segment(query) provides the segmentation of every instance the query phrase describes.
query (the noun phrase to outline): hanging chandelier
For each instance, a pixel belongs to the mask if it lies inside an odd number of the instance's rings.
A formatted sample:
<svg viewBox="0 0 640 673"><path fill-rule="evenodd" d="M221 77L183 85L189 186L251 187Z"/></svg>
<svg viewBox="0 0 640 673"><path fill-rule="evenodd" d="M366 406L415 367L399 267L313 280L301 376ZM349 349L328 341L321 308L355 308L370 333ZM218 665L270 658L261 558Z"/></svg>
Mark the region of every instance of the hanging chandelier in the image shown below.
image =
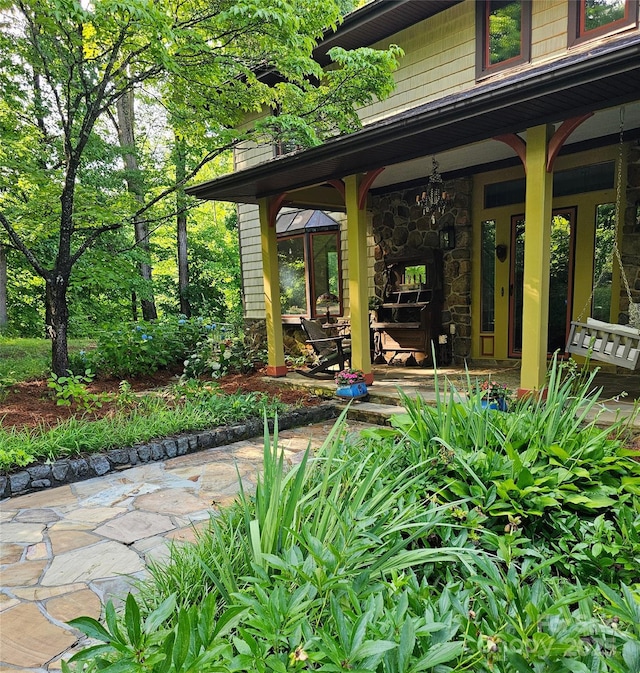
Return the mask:
<svg viewBox="0 0 640 673"><path fill-rule="evenodd" d="M444 184L441 176L438 170L438 163L434 156L432 159L433 165L432 172L428 183L427 190L416 196L416 202L422 209L424 215L430 213L432 224L436 224L436 219L441 216L448 202L448 195L443 189Z"/></svg>

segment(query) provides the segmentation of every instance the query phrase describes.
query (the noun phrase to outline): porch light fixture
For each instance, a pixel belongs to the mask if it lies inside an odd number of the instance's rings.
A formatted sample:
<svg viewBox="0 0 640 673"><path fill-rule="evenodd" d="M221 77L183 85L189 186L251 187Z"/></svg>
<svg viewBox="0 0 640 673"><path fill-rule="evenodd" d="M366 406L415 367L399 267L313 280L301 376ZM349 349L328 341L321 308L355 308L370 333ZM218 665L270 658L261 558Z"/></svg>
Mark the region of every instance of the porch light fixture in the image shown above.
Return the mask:
<svg viewBox="0 0 640 673"><path fill-rule="evenodd" d="M432 224L435 224L437 217L442 215L449 199L447 194L443 189L443 181L438 169L438 163L434 156L432 159L433 165L432 172L428 183L427 190L416 196L416 202L422 209L424 215L430 212Z"/></svg>
<svg viewBox="0 0 640 673"><path fill-rule="evenodd" d="M439 248L446 250L450 250L455 248L455 229L453 225L449 225L441 228L439 232Z"/></svg>

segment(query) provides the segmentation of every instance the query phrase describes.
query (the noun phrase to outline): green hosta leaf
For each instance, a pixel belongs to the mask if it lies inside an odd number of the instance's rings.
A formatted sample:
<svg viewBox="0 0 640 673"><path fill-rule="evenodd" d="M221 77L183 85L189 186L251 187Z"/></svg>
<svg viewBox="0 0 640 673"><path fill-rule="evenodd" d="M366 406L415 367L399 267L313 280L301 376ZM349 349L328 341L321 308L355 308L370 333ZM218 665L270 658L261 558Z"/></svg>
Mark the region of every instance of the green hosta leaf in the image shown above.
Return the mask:
<svg viewBox="0 0 640 673"><path fill-rule="evenodd" d="M518 673L533 673L533 669L527 662L521 654L510 652L507 656L510 663Z"/></svg>
<svg viewBox="0 0 640 673"><path fill-rule="evenodd" d="M353 654L353 658L361 659L382 654L387 651L396 648L397 644L391 641L379 640L376 641L370 640L364 642Z"/></svg>
<svg viewBox="0 0 640 673"><path fill-rule="evenodd" d="M623 476L621 479L621 484L623 489L635 495L640 495L640 477L635 477Z"/></svg>
<svg viewBox="0 0 640 673"><path fill-rule="evenodd" d="M534 485L534 481L533 477L531 473L527 468L523 467L518 475L517 486L521 490Z"/></svg>
<svg viewBox="0 0 640 673"><path fill-rule="evenodd" d="M628 667L629 673L640 673L640 643L637 641L627 641L623 647L622 652L623 659Z"/></svg>
<svg viewBox="0 0 640 673"><path fill-rule="evenodd" d="M569 495L565 496L565 500L570 503L577 505L583 505L588 508L593 509L615 506L616 501L606 496L602 495L587 496L579 494L574 495Z"/></svg>
<svg viewBox="0 0 640 673"><path fill-rule="evenodd" d="M556 444L553 444L547 447L547 451L553 455L561 459L563 462L569 460L570 455L565 449L560 446Z"/></svg>

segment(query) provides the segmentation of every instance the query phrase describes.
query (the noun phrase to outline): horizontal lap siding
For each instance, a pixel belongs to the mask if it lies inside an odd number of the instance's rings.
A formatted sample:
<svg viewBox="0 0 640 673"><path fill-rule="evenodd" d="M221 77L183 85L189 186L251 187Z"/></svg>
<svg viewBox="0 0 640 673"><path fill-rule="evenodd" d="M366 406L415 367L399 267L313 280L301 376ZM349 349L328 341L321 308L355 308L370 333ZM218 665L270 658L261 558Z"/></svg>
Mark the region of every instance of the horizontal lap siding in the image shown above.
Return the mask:
<svg viewBox="0 0 640 673"><path fill-rule="evenodd" d="M381 49L395 42L406 51L395 74L396 89L387 100L376 102L360 111L360 117L365 125L396 113L459 91L473 87L475 80L475 6L473 1L457 5L409 28L374 46Z"/></svg>
<svg viewBox="0 0 640 673"><path fill-rule="evenodd" d="M566 54L568 38L567 34L568 24L568 3L555 0L539 0L532 5L532 63L545 59L564 56Z"/></svg>
<svg viewBox="0 0 640 673"><path fill-rule="evenodd" d="M264 318L264 296L263 273L258 206L250 204L238 204L239 235L242 271L242 282L244 299L245 317L254 319Z"/></svg>

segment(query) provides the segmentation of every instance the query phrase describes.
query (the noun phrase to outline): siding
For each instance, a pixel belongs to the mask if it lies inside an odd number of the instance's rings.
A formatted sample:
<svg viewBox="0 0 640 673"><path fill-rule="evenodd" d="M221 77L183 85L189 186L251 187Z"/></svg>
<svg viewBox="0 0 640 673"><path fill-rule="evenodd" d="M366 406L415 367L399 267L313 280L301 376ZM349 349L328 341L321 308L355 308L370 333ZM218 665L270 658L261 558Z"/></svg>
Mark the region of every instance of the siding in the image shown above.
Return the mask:
<svg viewBox="0 0 640 673"><path fill-rule="evenodd" d="M243 299L245 318L265 318L264 299L263 274L258 206L251 204L238 204L239 235L242 276Z"/></svg>
<svg viewBox="0 0 640 673"><path fill-rule="evenodd" d="M395 75L396 89L385 101L378 101L360 111L360 117L365 125L399 112L473 86L475 82L475 2L467 2L455 6L429 19L413 26L374 46L382 49L394 43L403 48L405 54Z"/></svg>

